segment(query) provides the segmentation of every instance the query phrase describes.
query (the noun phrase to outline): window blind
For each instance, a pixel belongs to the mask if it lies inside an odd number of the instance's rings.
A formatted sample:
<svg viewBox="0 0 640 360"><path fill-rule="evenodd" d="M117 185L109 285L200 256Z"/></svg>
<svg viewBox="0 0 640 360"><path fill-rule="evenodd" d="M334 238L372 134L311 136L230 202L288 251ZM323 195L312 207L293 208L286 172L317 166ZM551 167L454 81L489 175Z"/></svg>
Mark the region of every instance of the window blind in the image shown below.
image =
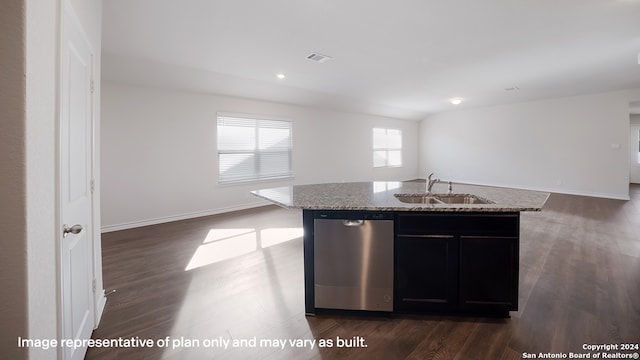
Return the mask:
<svg viewBox="0 0 640 360"><path fill-rule="evenodd" d="M229 183L256 180L292 177L292 121L249 118L243 117L217 116L217 132L219 175L219 183Z"/></svg>

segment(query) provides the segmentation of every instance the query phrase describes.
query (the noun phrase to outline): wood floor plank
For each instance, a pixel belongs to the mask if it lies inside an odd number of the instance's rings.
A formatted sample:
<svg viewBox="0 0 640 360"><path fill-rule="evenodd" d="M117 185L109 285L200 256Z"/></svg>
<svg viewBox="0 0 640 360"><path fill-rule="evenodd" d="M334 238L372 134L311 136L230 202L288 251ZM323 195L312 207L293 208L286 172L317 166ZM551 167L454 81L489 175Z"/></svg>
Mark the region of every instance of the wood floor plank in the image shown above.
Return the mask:
<svg viewBox="0 0 640 360"><path fill-rule="evenodd" d="M100 324L93 334L94 339L138 338L143 339L200 340L199 347L171 343L165 348L89 348L86 359L448 359L523 359L523 353L580 352L584 343L640 342L640 185L631 185L631 201L625 201L553 194L542 212L522 214L521 222L519 310L506 319L425 315L364 316L323 314L311 318L304 315L301 212L272 206L103 234L103 264L105 289L117 291L110 295ZM213 342L278 339L316 341L314 347L287 345L283 347L255 346L213 346ZM368 347L338 347L335 340L361 337ZM219 256L215 261L193 266L200 253ZM220 256L227 248L247 250L231 254L227 260ZM322 339L334 341L333 346L319 348L317 342Z"/></svg>
<svg viewBox="0 0 640 360"><path fill-rule="evenodd" d="M469 336L474 330L478 326L478 322L473 319L465 319L461 318L454 321L450 320L441 321L418 345L414 351L406 359L431 359L436 360L455 359L457 355L469 338Z"/></svg>
<svg viewBox="0 0 640 360"><path fill-rule="evenodd" d="M510 319L497 319L493 320L488 319L481 321L469 336L468 340L456 355L455 359L466 360L471 360L476 359L480 360L487 359L497 359L501 358L511 338L513 321Z"/></svg>

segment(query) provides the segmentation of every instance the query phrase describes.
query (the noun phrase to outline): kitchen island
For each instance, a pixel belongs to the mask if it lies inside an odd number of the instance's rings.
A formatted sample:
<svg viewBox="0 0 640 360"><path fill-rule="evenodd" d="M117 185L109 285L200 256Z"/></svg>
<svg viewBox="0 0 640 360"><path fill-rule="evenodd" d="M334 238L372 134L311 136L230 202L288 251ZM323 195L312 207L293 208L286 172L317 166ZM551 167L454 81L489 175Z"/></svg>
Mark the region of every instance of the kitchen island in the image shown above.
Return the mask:
<svg viewBox="0 0 640 360"><path fill-rule="evenodd" d="M429 192L424 182L407 182L366 182L301 185L251 191L254 195L286 208L303 210L304 247L305 310L308 315L329 311L376 311L400 313L452 313L508 316L508 312L518 310L519 242L520 211L540 211L550 194L543 192L463 184L435 183Z"/></svg>

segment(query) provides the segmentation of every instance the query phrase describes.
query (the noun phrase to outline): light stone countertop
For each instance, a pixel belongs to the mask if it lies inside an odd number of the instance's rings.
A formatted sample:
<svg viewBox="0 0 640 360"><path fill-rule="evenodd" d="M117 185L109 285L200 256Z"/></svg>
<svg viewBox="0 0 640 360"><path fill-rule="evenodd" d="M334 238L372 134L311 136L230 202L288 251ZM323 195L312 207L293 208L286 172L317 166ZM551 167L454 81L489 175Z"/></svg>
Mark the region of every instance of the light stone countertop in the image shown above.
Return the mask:
<svg viewBox="0 0 640 360"><path fill-rule="evenodd" d="M394 194L405 194L426 195L425 182L368 182L332 183L290 186L250 191L254 195L286 208L294 209L329 210L361 210L394 211L462 212L499 212L540 211L549 197L549 193L537 191L454 183L452 194L471 194L491 201L491 204L428 204L402 203ZM447 183L436 183L431 190L434 195L447 193Z"/></svg>

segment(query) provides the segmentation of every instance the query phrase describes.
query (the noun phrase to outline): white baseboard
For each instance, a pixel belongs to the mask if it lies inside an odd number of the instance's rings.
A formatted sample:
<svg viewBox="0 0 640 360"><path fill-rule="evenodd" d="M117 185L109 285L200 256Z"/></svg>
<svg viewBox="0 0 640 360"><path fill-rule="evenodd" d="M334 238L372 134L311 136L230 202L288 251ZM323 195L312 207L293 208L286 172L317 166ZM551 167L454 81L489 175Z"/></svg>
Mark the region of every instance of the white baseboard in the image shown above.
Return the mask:
<svg viewBox="0 0 640 360"><path fill-rule="evenodd" d="M587 192L577 191L569 189L548 188L540 187L530 187L519 185L507 184L485 183L478 182L474 181L454 180L454 182L484 186L503 187L525 190L541 191L545 192L562 194L592 197L611 199L618 200L630 200L629 195L612 194L602 193Z"/></svg>
<svg viewBox="0 0 640 360"><path fill-rule="evenodd" d="M553 192L571 195L576 195L580 196L593 197L609 199L618 200L630 200L630 197L627 195L610 194L602 193L590 193L578 192L566 191L550 190L547 192Z"/></svg>
<svg viewBox="0 0 640 360"><path fill-rule="evenodd" d="M214 215L236 211L243 210L265 206L272 204L266 201L262 201L254 203L215 209L194 212L149 219L103 226L101 228L101 233L106 233L116 231L129 229L163 223L176 221L200 217Z"/></svg>

